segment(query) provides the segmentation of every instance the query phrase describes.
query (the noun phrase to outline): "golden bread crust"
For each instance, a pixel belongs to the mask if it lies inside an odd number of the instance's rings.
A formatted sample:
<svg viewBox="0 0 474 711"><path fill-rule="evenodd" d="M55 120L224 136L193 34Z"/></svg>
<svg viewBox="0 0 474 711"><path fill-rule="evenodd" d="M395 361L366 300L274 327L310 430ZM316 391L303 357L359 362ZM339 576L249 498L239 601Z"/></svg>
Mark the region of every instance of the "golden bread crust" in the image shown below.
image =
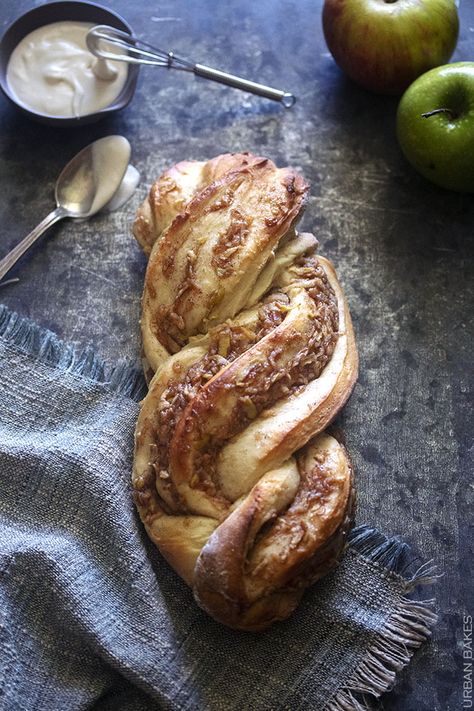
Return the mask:
<svg viewBox="0 0 474 711"><path fill-rule="evenodd" d="M171 168L157 180L137 215L134 234L150 253L142 304L142 334L146 361L154 373L137 422L133 483L137 506L148 533L167 560L193 589L198 604L217 620L237 629L259 630L291 614L305 588L333 567L342 553L353 512L354 486L351 464L344 446L324 431L349 397L357 376L357 351L347 303L331 262L316 255L317 241L311 234L298 235L294 229L305 203L308 185L292 168L279 169L270 160L249 154L225 154L206 162L185 162Z"/></svg>

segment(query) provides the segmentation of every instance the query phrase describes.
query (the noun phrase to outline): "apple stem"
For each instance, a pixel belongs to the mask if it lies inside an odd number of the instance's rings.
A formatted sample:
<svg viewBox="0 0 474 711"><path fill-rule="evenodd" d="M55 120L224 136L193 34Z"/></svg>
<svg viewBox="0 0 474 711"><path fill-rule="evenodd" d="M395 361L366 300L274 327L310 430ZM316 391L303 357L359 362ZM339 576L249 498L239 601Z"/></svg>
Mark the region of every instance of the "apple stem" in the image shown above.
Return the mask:
<svg viewBox="0 0 474 711"><path fill-rule="evenodd" d="M436 109L429 112L423 113L420 115L424 118L428 118L434 115L441 113L445 113L449 115L451 119L455 119L456 118L456 114L451 110L447 108L438 108L440 109Z"/></svg>

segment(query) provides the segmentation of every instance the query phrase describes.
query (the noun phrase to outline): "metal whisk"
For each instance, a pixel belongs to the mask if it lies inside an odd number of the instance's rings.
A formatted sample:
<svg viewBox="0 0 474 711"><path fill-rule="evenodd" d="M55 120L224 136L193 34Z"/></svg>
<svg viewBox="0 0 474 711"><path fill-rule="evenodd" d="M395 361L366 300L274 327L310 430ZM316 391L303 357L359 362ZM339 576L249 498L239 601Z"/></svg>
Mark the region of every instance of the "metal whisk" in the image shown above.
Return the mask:
<svg viewBox="0 0 474 711"><path fill-rule="evenodd" d="M296 98L293 94L272 88L198 63L194 63L178 57L172 51L166 52L113 27L105 25L99 25L92 28L86 36L87 47L98 58L145 65L165 67L193 73L197 76L205 78L273 100L280 102L288 109L295 103Z"/></svg>

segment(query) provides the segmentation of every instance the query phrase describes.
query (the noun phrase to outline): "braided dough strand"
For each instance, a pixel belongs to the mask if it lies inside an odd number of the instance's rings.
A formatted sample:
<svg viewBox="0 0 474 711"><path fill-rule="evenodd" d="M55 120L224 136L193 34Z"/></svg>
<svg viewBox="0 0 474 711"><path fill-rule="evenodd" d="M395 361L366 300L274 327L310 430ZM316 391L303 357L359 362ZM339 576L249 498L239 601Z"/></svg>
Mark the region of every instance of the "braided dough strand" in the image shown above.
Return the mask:
<svg viewBox="0 0 474 711"><path fill-rule="evenodd" d="M352 470L345 447L323 431L348 399L357 375L357 353L347 304L331 263L316 255L317 241L312 234L298 235L294 228L303 207L308 186L291 168L278 169L270 160L245 154L223 155L205 163L182 163L167 171L152 188L136 219L135 235L150 253L143 298L142 333L146 364L154 373L138 419L133 479L136 503L149 535L173 567L193 589L197 602L214 618L237 629L258 630L291 614L305 588L334 566L340 556L352 518L354 495Z"/></svg>

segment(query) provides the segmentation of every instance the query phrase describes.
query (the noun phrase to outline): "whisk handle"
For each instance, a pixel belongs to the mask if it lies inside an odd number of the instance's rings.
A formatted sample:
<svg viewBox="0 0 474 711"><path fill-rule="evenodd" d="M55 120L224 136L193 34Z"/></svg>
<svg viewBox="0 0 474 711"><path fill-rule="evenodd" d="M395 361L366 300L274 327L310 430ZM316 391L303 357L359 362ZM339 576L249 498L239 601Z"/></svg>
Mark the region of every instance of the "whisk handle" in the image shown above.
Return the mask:
<svg viewBox="0 0 474 711"><path fill-rule="evenodd" d="M281 102L286 108L290 108L296 102L296 97L290 93L275 89L262 84L247 80L231 74L200 64L195 64L192 71L198 76L208 79L230 86L273 100Z"/></svg>

